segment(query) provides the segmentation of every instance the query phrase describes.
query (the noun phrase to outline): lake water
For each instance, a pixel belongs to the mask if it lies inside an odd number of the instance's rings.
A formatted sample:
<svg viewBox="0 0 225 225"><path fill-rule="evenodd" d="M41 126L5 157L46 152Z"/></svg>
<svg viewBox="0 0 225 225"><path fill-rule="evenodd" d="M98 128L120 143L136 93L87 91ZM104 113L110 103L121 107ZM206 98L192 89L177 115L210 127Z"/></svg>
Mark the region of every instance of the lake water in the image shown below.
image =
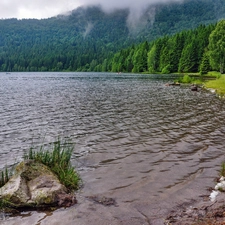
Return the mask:
<svg viewBox="0 0 225 225"><path fill-rule="evenodd" d="M45 212L30 212L24 216L11 217L4 220L0 220L0 224L32 224L36 225L53 224L62 224L62 216L65 220L63 224L89 225L118 224L162 224L167 213L175 207L183 203L204 198L210 193L208 189L215 186L215 178L219 173L221 162L225 160L224 154L225 148L225 107L224 100L219 99L213 94L204 90L197 92L192 92L188 86L165 87L168 77L149 75L89 73L0 73L0 170L6 165L13 165L20 160L32 145L36 146L54 141L58 137L76 142L72 162L79 172L83 180L83 188L77 193L78 204L68 209L61 209L49 214ZM113 206L105 206L92 201L91 196L114 198L117 204Z"/></svg>

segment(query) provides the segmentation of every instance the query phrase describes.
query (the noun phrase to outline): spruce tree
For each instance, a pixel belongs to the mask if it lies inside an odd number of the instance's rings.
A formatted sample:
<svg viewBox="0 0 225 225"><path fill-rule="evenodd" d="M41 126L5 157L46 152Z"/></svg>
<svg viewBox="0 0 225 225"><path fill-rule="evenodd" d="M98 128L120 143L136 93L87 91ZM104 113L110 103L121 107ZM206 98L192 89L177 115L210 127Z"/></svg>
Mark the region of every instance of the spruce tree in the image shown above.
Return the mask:
<svg viewBox="0 0 225 225"><path fill-rule="evenodd" d="M220 71L221 75L222 74L224 73L225 65L225 20L222 20L218 22L214 31L210 34L209 41L209 56L210 64L214 70Z"/></svg>
<svg viewBox="0 0 225 225"><path fill-rule="evenodd" d="M211 67L210 66L209 57L208 52L205 52L203 55L201 64L200 65L200 74L203 75L207 74L210 70Z"/></svg>

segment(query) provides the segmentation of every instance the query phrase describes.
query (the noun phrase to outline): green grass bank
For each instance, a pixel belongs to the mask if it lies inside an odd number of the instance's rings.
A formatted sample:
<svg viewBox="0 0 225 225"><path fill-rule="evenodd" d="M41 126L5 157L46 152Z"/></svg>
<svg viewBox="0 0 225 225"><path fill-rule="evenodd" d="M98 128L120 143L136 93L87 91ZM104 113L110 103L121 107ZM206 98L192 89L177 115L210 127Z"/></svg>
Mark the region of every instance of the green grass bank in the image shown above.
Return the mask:
<svg viewBox="0 0 225 225"><path fill-rule="evenodd" d="M218 79L214 80L210 80L204 83L204 85L206 88L213 89L215 90L217 94L221 95L225 95L225 75L220 75Z"/></svg>

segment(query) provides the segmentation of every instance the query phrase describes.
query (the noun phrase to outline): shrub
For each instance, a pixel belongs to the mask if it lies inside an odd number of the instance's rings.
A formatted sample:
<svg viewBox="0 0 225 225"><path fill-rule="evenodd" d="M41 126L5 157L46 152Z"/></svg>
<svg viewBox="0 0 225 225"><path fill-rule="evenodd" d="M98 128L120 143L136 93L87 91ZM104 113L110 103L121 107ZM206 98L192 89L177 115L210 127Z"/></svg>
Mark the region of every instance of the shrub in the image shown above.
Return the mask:
<svg viewBox="0 0 225 225"><path fill-rule="evenodd" d="M191 83L192 82L192 78L188 75L184 75L184 77L182 79L182 83Z"/></svg>

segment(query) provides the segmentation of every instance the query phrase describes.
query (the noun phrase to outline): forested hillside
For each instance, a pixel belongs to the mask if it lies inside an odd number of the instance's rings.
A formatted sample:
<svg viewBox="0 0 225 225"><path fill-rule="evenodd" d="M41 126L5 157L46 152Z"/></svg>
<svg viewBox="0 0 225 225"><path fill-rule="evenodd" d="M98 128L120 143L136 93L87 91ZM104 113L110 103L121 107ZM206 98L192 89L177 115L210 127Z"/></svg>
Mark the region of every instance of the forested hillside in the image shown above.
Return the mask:
<svg viewBox="0 0 225 225"><path fill-rule="evenodd" d="M149 43L146 41L138 45L123 49L117 53L111 58L106 60L103 64L96 68L96 71L128 72L132 72L137 73L142 72L157 73L166 73L166 74L174 72L200 72L202 75L211 70L215 70L221 73L225 73L225 20L220 20L216 25L201 25L195 29L187 31L183 31L172 36L165 36Z"/></svg>
<svg viewBox="0 0 225 225"><path fill-rule="evenodd" d="M48 19L39 20L31 19L18 20L14 19L0 20L0 71L107 71L111 70L115 71L119 70L116 60L114 58L114 65L109 62L119 50L128 48L135 49L134 45L144 42L143 49L148 55L152 45L149 42L165 35L171 35L184 30L193 29L197 27L201 24L208 24L215 23L220 19L225 17L225 5L223 0L184 0L184 3L162 4L157 4L146 9L141 17L133 24L137 25L130 28L128 18L129 14L129 10L118 10L109 14L104 13L99 7L78 8L69 15L61 15ZM174 65L170 68L162 64L153 66L152 71L161 71L166 69L169 71L173 71L178 67ZM144 69L133 67L130 62L128 71L133 71L140 72ZM193 68L199 66L201 55L204 49L198 51L198 65L193 66ZM180 38L183 38L189 35L188 31L184 31ZM213 28L207 28L207 36ZM159 40L163 44L168 37ZM180 70L185 71L187 67L179 67ZM153 49L159 46L155 41ZM190 40L194 39L191 33ZM129 54L126 60L130 61ZM147 70L151 72L149 65ZM203 40L207 42L204 35ZM121 67L121 71L126 70ZM195 46L200 43L194 43ZM168 49L164 51L172 51Z"/></svg>

